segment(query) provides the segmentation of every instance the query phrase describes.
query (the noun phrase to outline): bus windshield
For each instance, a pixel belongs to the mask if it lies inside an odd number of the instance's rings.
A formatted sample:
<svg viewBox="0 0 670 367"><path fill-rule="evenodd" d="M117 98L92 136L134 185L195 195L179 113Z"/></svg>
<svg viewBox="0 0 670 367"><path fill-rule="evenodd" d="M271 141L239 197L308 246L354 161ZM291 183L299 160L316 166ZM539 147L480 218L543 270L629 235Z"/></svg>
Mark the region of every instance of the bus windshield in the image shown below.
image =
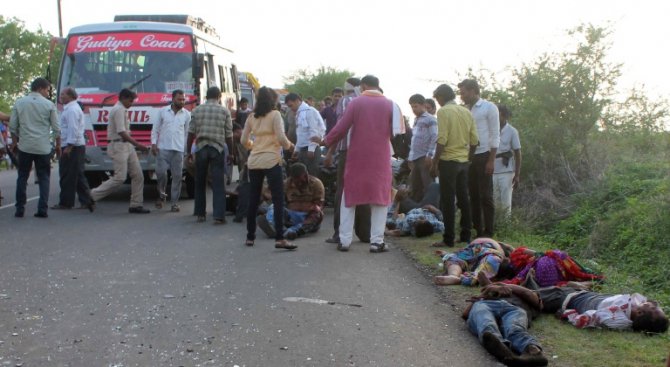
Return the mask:
<svg viewBox="0 0 670 367"><path fill-rule="evenodd" d="M123 88L127 88L140 81L133 89L139 93L170 93L176 89L181 89L192 95L194 87L192 68L193 59L191 42L187 35L130 33L128 34L104 34L72 36L68 41L67 53L64 58L60 80L61 89L65 87L73 87L80 94L116 93Z"/></svg>

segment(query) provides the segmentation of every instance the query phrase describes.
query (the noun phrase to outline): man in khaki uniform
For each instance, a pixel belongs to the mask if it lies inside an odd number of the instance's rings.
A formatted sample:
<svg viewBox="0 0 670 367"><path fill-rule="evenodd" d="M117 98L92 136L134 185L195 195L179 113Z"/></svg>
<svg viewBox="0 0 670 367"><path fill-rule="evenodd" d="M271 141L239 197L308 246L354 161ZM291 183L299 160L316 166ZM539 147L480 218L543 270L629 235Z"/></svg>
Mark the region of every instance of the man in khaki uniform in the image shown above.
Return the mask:
<svg viewBox="0 0 670 367"><path fill-rule="evenodd" d="M113 162L114 174L110 179L91 191L91 196L94 201L98 201L115 191L124 183L128 174L131 178L131 193L129 213L144 214L151 212L143 207L143 187L144 177L135 148L147 153L149 148L140 144L130 136L130 128L127 111L132 105L136 97L136 93L128 89L123 89L119 94L119 100L110 111L107 133L108 145L107 152Z"/></svg>

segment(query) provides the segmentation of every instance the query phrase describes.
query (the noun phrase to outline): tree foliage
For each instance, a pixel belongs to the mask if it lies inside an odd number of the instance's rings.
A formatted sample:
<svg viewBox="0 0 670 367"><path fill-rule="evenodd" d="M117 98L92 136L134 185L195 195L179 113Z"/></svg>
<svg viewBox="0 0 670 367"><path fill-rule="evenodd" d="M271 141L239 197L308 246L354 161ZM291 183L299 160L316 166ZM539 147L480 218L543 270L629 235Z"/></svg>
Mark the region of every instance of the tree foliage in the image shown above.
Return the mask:
<svg viewBox="0 0 670 367"><path fill-rule="evenodd" d="M26 29L24 24L21 20L14 18L5 18L0 15L0 86L0 110L7 111L13 102L27 91L30 83L35 77L44 76L48 60L51 35L40 29L34 32Z"/></svg>
<svg viewBox="0 0 670 367"><path fill-rule="evenodd" d="M340 70L335 68L322 66L315 71L311 71L306 69L301 69L289 76L284 78L285 88L291 92L297 93L305 98L311 96L319 100L330 95L333 88L338 87L342 87L347 78L354 76L353 72L346 70Z"/></svg>

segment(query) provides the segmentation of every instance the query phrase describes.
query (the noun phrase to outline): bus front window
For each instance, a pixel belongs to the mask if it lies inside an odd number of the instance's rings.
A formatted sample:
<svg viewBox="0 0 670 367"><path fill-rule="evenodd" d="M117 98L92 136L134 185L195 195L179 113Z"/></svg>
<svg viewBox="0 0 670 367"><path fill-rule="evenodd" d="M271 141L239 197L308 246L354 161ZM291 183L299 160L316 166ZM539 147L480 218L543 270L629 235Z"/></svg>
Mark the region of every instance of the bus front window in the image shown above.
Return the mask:
<svg viewBox="0 0 670 367"><path fill-rule="evenodd" d="M170 93L175 89L182 89L191 94L193 89L192 64L192 57L190 53L177 52L117 51L73 53L66 55L62 69L61 82L61 88L72 87L79 93L115 93L123 88L127 88L146 77L146 79L133 87L139 93Z"/></svg>

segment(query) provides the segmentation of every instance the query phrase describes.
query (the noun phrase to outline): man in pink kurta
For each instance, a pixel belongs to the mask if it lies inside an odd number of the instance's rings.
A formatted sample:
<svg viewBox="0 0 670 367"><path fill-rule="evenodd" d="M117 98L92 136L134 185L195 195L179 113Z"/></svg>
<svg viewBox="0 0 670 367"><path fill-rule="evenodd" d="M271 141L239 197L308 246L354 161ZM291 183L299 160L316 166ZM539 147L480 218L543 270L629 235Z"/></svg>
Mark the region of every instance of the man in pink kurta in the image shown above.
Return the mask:
<svg viewBox="0 0 670 367"><path fill-rule="evenodd" d="M384 230L387 208L391 201L392 171L390 162L391 156L390 140L393 129L393 117L394 103L383 96L379 89L379 79L369 74L361 80L362 95L350 102L344 114L331 131L325 136L324 143L330 147L345 137L351 128L350 138L344 175L343 196L340 209L340 243L337 248L342 251L347 251L352 241L355 212L356 205L371 204L371 221L370 252L381 252L387 250L384 241Z"/></svg>

